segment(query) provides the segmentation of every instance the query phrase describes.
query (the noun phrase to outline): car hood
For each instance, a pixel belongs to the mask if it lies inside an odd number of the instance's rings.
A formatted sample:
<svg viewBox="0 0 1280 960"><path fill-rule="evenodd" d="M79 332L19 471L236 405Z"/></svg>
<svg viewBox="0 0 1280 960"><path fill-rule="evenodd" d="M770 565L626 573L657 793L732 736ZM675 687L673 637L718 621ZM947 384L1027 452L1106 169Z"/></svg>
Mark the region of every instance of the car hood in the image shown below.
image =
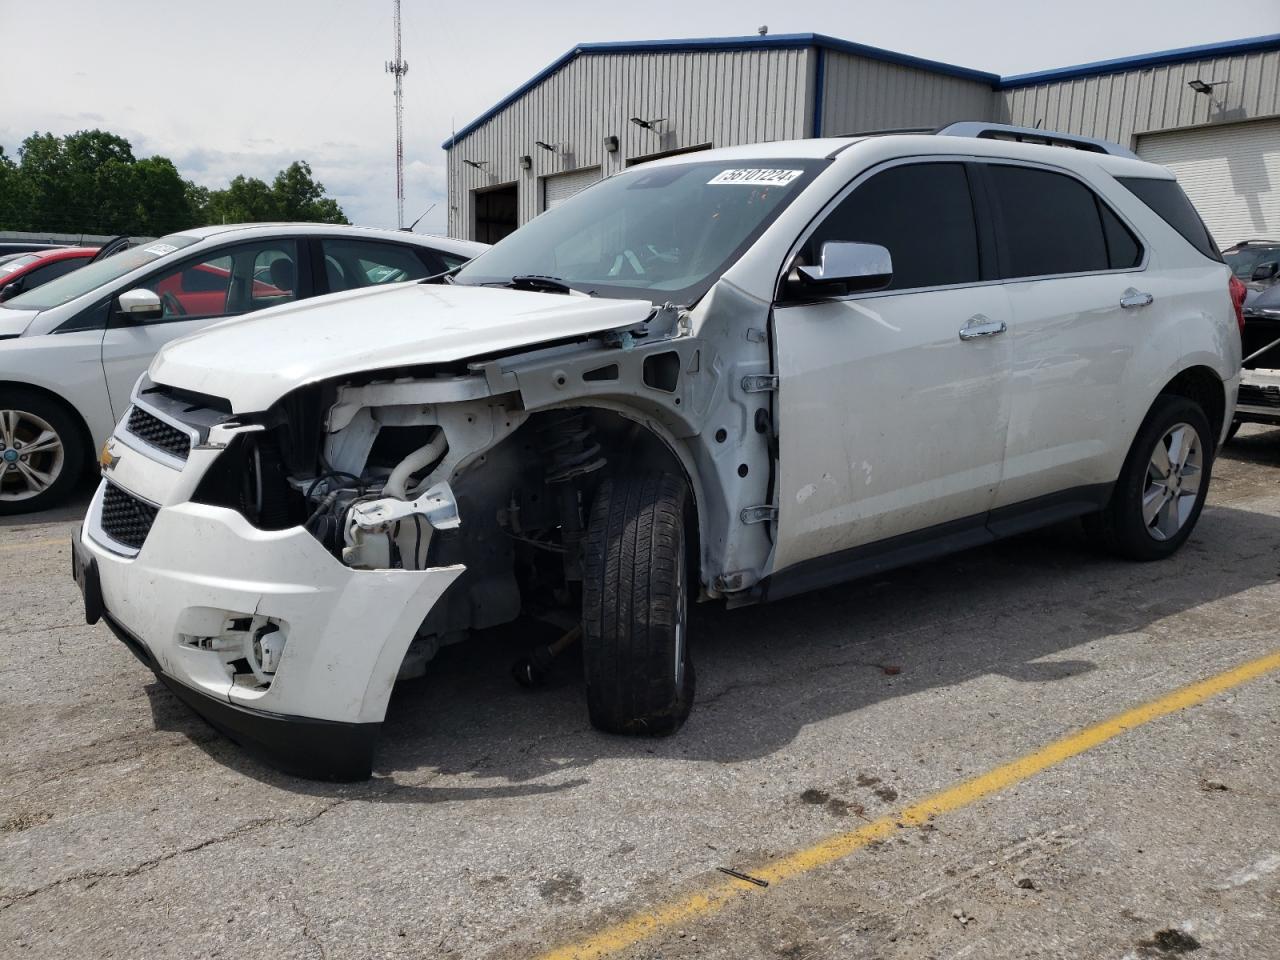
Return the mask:
<svg viewBox="0 0 1280 960"><path fill-rule="evenodd" d="M15 337L21 335L33 318L37 315L38 311L32 310L21 310L11 309L0 306L0 337Z"/></svg>
<svg viewBox="0 0 1280 960"><path fill-rule="evenodd" d="M275 308L225 322L167 345L156 355L148 374L154 382L227 399L236 413L261 411L300 385L358 372L423 364L446 363L634 325L648 318L654 307L649 301L604 299L474 286L406 283L388 288L347 292Z"/></svg>

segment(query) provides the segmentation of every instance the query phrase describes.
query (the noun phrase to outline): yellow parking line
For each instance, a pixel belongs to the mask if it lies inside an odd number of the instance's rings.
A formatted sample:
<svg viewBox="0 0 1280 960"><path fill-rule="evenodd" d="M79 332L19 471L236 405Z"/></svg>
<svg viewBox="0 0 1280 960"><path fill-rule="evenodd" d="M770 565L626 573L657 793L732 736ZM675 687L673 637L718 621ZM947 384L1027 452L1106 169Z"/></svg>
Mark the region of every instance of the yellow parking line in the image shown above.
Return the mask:
<svg viewBox="0 0 1280 960"><path fill-rule="evenodd" d="M70 540L70 534L69 536L52 538L49 537L29 539L21 541L9 543L0 543L0 552L14 552L36 546L40 546L52 544L69 544Z"/></svg>
<svg viewBox="0 0 1280 960"><path fill-rule="evenodd" d="M839 834L750 871L751 875L773 886L831 863L894 833L900 826L919 825L938 815L957 810L1009 787L1143 725L1194 705L1280 668L1280 650L1217 675L1192 684L1054 742L1034 752L929 797L898 812L850 832ZM621 952L670 927L711 915L729 903L749 895L766 893L768 889L739 880L720 882L659 907L633 915L575 943L543 953L541 960L596 960Z"/></svg>

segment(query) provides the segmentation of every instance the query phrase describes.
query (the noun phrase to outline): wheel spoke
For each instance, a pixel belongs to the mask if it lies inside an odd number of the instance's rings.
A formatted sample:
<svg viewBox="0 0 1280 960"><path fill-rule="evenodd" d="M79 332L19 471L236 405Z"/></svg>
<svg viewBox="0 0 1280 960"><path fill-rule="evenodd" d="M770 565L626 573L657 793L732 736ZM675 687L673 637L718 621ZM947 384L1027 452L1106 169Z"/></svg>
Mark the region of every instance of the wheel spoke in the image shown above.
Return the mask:
<svg viewBox="0 0 1280 960"><path fill-rule="evenodd" d="M15 438L17 421L17 411L11 410L0 410L0 439L2 439L6 447L12 446Z"/></svg>
<svg viewBox="0 0 1280 960"><path fill-rule="evenodd" d="M1159 512L1155 527L1161 539L1168 539L1176 534L1181 525L1177 503L1180 498L1175 496L1171 496L1166 498Z"/></svg>
<svg viewBox="0 0 1280 960"><path fill-rule="evenodd" d="M1202 472L1198 466L1188 462L1182 473L1181 493L1195 495L1199 491L1202 480Z"/></svg>
<svg viewBox="0 0 1280 960"><path fill-rule="evenodd" d="M26 478L28 488L33 492L42 492L54 481L54 475L36 470L26 463L18 462L16 465L19 472Z"/></svg>
<svg viewBox="0 0 1280 960"><path fill-rule="evenodd" d="M1156 479L1163 481L1168 478L1171 470L1170 455L1163 440L1156 444L1150 463L1149 474L1154 471Z"/></svg>
<svg viewBox="0 0 1280 960"><path fill-rule="evenodd" d="M21 453L26 455L53 450L61 447L61 441L56 433L46 429L33 441L23 446Z"/></svg>
<svg viewBox="0 0 1280 960"><path fill-rule="evenodd" d="M1181 529L1189 518L1195 506L1197 498L1196 493L1188 493L1184 490L1179 496L1175 498L1177 502L1177 529Z"/></svg>
<svg viewBox="0 0 1280 960"><path fill-rule="evenodd" d="M1163 506L1168 496L1167 488L1162 485L1152 484L1148 488L1143 497L1142 510L1145 524L1149 527L1154 523L1160 510Z"/></svg>
<svg viewBox="0 0 1280 960"><path fill-rule="evenodd" d="M1185 461L1188 449L1187 440L1187 429L1181 425L1173 429L1168 435L1169 444L1167 454L1173 472L1180 471Z"/></svg>

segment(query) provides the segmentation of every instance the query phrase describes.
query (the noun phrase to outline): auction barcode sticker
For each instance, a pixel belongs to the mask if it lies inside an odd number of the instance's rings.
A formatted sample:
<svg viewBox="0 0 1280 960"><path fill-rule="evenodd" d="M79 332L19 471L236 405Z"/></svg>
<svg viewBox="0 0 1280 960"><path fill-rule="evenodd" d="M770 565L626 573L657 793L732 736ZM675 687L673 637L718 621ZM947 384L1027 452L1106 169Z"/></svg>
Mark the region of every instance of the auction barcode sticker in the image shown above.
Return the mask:
<svg viewBox="0 0 1280 960"><path fill-rule="evenodd" d="M162 256L175 251L179 248L168 243L156 243L145 248L145 252L158 256Z"/></svg>
<svg viewBox="0 0 1280 960"><path fill-rule="evenodd" d="M802 174L803 170L767 169L753 168L751 169L730 169L724 170L708 181L708 185L735 184L766 185L787 185Z"/></svg>

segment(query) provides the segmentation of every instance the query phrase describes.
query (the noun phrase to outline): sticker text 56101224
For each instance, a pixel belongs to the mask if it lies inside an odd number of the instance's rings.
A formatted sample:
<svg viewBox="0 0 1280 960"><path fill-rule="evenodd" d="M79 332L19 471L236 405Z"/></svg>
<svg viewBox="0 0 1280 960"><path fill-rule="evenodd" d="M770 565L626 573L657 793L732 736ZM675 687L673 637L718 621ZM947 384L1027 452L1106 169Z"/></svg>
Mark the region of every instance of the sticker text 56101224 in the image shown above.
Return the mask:
<svg viewBox="0 0 1280 960"><path fill-rule="evenodd" d="M747 169L726 169L719 173L708 182L709 185L742 184L755 185L784 186L803 174L802 170L755 168Z"/></svg>

